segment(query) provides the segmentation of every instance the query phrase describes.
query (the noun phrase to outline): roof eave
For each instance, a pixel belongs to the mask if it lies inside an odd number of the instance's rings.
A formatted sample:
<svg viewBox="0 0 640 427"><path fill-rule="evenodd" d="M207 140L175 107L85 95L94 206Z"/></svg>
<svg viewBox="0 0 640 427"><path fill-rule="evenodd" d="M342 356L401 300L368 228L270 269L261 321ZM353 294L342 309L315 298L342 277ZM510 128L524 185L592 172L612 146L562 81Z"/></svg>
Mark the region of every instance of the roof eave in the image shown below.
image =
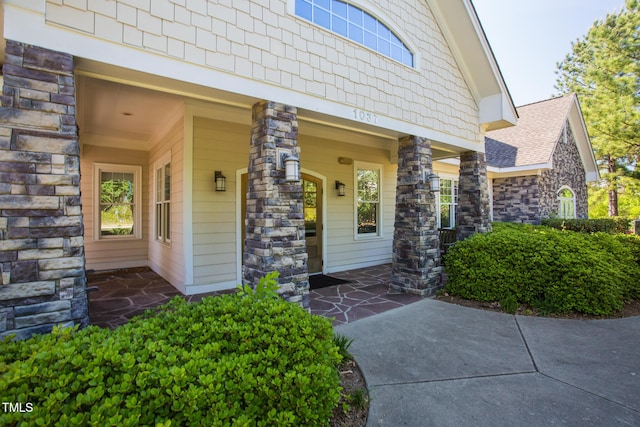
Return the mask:
<svg viewBox="0 0 640 427"><path fill-rule="evenodd" d="M534 164L517 166L507 167L500 167L488 165L486 171L493 175L494 178L504 178L508 177L519 176L536 175L540 173L544 170L552 170L552 163L541 163L539 164Z"/></svg>
<svg viewBox="0 0 640 427"><path fill-rule="evenodd" d="M576 143L583 165L587 182L594 182L600 179L599 171L590 139L581 109L578 97L574 94L573 96L574 100L570 111L568 115L568 119L574 133L574 137L576 138Z"/></svg>
<svg viewBox="0 0 640 427"><path fill-rule="evenodd" d="M459 66L467 83L477 102L479 111L479 123L483 130L493 130L515 125L518 117L516 109L501 72L471 0L426 0L434 14Z"/></svg>

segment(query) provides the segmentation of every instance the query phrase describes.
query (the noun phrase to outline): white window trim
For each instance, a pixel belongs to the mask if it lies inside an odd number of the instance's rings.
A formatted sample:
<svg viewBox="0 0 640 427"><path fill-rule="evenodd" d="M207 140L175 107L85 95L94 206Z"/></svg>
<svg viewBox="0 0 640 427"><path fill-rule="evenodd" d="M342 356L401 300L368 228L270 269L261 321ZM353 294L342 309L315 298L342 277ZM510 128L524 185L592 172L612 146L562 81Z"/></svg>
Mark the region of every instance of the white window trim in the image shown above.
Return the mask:
<svg viewBox="0 0 640 427"><path fill-rule="evenodd" d="M383 198L383 164L355 161L353 174L354 176L353 186L354 190L353 192L354 222L354 240L364 240L379 239L383 238ZM379 170L379 194L377 218L378 224L376 233L359 234L358 231L358 175L357 173L358 169Z"/></svg>
<svg viewBox="0 0 640 427"><path fill-rule="evenodd" d="M137 240L142 239L142 190L141 186L142 170L142 166L131 165L100 163L93 163L94 172L93 191L93 241L106 241ZM134 218L133 235L125 235L101 236L100 195L100 178L101 172L110 172L133 173L134 177Z"/></svg>
<svg viewBox="0 0 640 427"><path fill-rule="evenodd" d="M167 164L171 164L171 197L169 201L170 219L170 223L173 219L173 214L171 213L173 196L173 168L171 151L169 151L154 162L154 167L151 173L151 179L153 182L153 211L152 215L153 221L152 237L153 241L166 246L171 246L171 238L158 238L157 230L158 222L156 212L158 202L157 197L158 192L157 183L157 176L156 176L158 169L162 168L164 171L164 166ZM174 230L170 224L171 234Z"/></svg>
<svg viewBox="0 0 640 427"><path fill-rule="evenodd" d="M396 35L405 45L413 55L413 66L409 66L377 51L344 36L318 25L299 16L295 13L296 5L295 7L296 0L287 0L287 14L306 23L310 23L316 27L328 31L335 36L341 38L385 57L404 67L411 69L420 69L419 64L421 64L421 55L419 50L413 42L413 39L403 28L390 24L395 21L381 8L369 0L343 0L347 3L350 3L368 13L380 21Z"/></svg>
<svg viewBox="0 0 640 427"><path fill-rule="evenodd" d="M556 192L558 203L557 213L559 218L568 219L577 219L577 213L576 198L575 191L569 186L564 185ZM571 200L573 207L573 217L566 217L559 215L561 214L560 210L564 201L569 201L567 200ZM565 198L560 196L560 193L566 189L571 192L572 196L571 198Z"/></svg>
<svg viewBox="0 0 640 427"><path fill-rule="evenodd" d="M437 226L438 229L442 228L441 215L441 192L436 192L436 204ZM441 189L442 187L442 180L449 180L453 182L457 182L458 188L458 194L459 192L459 176L451 175L439 174L441 181ZM452 222L453 226L449 229L456 229L457 205L459 204L455 201L455 190L452 195L454 198L454 203L453 201L454 208L452 214Z"/></svg>

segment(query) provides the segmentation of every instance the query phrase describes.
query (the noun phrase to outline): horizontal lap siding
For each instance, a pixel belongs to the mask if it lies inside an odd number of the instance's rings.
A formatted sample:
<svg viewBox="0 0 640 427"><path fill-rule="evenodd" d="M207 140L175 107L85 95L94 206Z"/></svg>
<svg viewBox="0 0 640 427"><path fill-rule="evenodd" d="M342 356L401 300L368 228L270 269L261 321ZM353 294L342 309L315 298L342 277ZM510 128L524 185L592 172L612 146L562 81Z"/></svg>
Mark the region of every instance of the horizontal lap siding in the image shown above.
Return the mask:
<svg viewBox="0 0 640 427"><path fill-rule="evenodd" d="M143 151L130 150L84 145L82 149L81 164L81 186L86 264L87 270L99 270L148 265L148 245L150 216L150 201L148 157L148 153ZM94 240L94 208L94 192L96 185L94 181L94 163L104 163L142 166L142 239L130 240Z"/></svg>
<svg viewBox="0 0 640 427"><path fill-rule="evenodd" d="M339 271L365 265L371 265L391 262L395 207L395 191L397 166L390 163L390 150L374 148L302 135L300 139L301 151L301 167L317 172L327 178L326 198L327 204L327 217L324 222L327 229L327 258L324 263L328 271ZM355 207L354 200L354 164L359 161L382 165L382 206L383 212L382 237L354 239L354 220ZM346 196L340 197L336 195L335 184L336 179L346 185ZM351 165L338 164L338 157L348 157L355 162Z"/></svg>
<svg viewBox="0 0 640 427"><path fill-rule="evenodd" d="M240 214L236 209L236 186L241 184L236 179L236 170L247 167L250 136L250 126L194 117L193 204L193 238L194 284L199 285L237 281L237 267L236 234L237 219ZM226 192L215 192L214 173L218 169L226 178Z"/></svg>
<svg viewBox="0 0 640 427"><path fill-rule="evenodd" d="M328 238L325 243L328 256L324 265L331 271L343 270L365 264L373 265L391 261L395 201L396 167L390 163L388 150L343 143L300 134L299 141L301 152L301 169L326 177L326 212L325 223ZM249 126L196 117L194 123L193 214L193 227L194 285L201 285L237 281L237 261L236 240L244 237L235 235L240 213L236 208L236 185L236 171L247 167L250 136ZM348 157L354 160L380 164L383 168L383 238L354 240L354 204L353 193L354 165L343 165L338 163L338 157ZM213 176L215 170L220 170L226 177L226 192L214 191ZM335 193L335 179L347 184L347 197L338 197Z"/></svg>
<svg viewBox="0 0 640 427"><path fill-rule="evenodd" d="M154 236L150 236L149 247L149 259L151 267L184 293L185 287L184 236L184 126L182 117L153 147L149 154L150 162L151 178L155 179L155 162L164 156L167 152L171 150L171 244L168 246L154 240ZM150 191L154 191L153 179L151 180ZM154 202L154 197L151 193L151 206Z"/></svg>

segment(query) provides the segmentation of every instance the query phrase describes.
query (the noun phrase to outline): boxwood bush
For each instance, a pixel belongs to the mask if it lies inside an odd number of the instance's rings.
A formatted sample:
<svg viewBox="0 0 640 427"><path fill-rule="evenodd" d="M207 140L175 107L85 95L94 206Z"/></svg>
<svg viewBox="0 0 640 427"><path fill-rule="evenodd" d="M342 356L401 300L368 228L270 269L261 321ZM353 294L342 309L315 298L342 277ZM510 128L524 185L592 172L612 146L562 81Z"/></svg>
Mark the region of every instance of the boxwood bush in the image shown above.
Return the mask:
<svg viewBox="0 0 640 427"><path fill-rule="evenodd" d="M329 320L311 315L297 305L256 293L247 295L229 295L205 298L199 303L188 303L176 297L156 312L145 314L112 331L92 326L79 331L65 328L24 341L3 342L0 357L0 394L5 402L32 403L33 411L29 413L0 413L0 425L94 425L107 426L170 425L174 426L193 425L221 426L326 425L339 399L340 389L337 366L341 358L333 341L333 331Z"/></svg>
<svg viewBox="0 0 640 427"><path fill-rule="evenodd" d="M639 298L640 263L640 243L636 240L604 233L588 234L556 230L548 227L508 224L494 224L494 231L486 234L478 234L453 246L445 257L445 266L448 277L446 288L449 293L465 298L483 301L510 301L530 305L544 312L560 313L567 312L578 312L596 315L608 315L620 310L625 300Z"/></svg>
<svg viewBox="0 0 640 427"><path fill-rule="evenodd" d="M561 230L566 230L587 233L601 232L610 233L625 233L630 229L631 223L630 219L622 217L617 217L613 218L589 219L569 219L551 218L542 220L540 224Z"/></svg>

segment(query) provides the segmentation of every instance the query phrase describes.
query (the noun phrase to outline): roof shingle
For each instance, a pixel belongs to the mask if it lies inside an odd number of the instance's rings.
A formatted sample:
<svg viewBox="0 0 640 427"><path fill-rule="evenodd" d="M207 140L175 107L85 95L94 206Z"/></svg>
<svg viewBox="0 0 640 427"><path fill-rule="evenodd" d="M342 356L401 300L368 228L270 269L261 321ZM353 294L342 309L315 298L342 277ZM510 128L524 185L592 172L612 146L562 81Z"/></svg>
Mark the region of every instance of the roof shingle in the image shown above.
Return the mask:
<svg viewBox="0 0 640 427"><path fill-rule="evenodd" d="M485 139L487 162L489 166L504 168L549 163L552 155L575 98L574 93L563 96L518 107L519 120L516 126L487 132Z"/></svg>

